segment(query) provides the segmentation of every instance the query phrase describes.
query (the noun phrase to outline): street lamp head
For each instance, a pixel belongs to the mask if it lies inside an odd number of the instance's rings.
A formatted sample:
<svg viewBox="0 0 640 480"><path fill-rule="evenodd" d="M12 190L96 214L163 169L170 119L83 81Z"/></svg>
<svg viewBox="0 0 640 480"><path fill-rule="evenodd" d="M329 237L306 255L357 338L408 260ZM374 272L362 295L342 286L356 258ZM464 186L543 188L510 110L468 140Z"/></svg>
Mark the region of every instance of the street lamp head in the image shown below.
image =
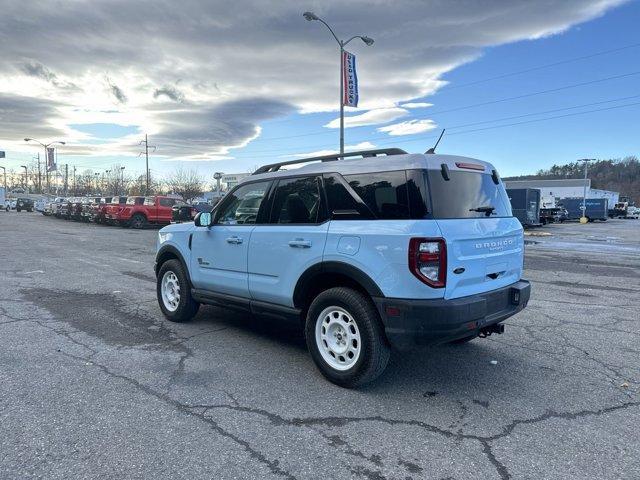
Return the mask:
<svg viewBox="0 0 640 480"><path fill-rule="evenodd" d="M372 38L365 36L361 36L362 41L368 46L370 46L374 44L374 40Z"/></svg>
<svg viewBox="0 0 640 480"><path fill-rule="evenodd" d="M121 166L120 169L120 170L124 170L125 168L125 166Z"/></svg>
<svg viewBox="0 0 640 480"><path fill-rule="evenodd" d="M308 11L303 13L303 17L308 21L320 20L319 19L319 17L312 12L311 12Z"/></svg>
<svg viewBox="0 0 640 480"><path fill-rule="evenodd" d="M60 143L62 145L66 145L66 142L62 141L57 142Z"/></svg>
<svg viewBox="0 0 640 480"><path fill-rule="evenodd" d="M30 138L24 138L24 141L27 142L33 140Z"/></svg>

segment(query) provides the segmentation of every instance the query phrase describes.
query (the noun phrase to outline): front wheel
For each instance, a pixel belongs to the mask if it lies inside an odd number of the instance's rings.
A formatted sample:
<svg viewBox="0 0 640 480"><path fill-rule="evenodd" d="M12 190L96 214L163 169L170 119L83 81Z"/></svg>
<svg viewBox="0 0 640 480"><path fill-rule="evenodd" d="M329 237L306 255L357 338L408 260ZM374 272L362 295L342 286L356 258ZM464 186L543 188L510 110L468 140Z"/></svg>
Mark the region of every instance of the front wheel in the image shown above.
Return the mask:
<svg viewBox="0 0 640 480"><path fill-rule="evenodd" d="M158 273L157 280L157 296L160 308L167 319L174 322L184 322L193 318L196 314L199 308L199 303L195 302L191 295L189 283L186 272L179 260L173 259L163 263Z"/></svg>
<svg viewBox="0 0 640 480"><path fill-rule="evenodd" d="M388 363L390 355L390 348L384 333L379 314L369 298L359 291L342 287L336 287L324 291L314 299L308 311L305 326L305 335L307 344L313 360L323 375L330 381L342 387L352 388L371 382L382 374Z"/></svg>

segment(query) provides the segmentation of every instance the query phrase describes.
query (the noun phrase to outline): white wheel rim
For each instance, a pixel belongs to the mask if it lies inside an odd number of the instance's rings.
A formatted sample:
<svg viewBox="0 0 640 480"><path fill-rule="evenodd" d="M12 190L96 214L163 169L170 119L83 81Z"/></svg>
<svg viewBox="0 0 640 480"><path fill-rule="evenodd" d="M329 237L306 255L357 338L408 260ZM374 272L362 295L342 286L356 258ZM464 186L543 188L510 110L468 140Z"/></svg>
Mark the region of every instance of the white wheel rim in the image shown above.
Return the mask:
<svg viewBox="0 0 640 480"><path fill-rule="evenodd" d="M323 310L318 317L316 321L315 335L317 347L322 357L329 366L334 369L340 371L344 371L349 369L354 366L358 359L362 348L361 338L358 327L352 316L347 311L340 307L336 306L331 306Z"/></svg>
<svg viewBox="0 0 640 480"><path fill-rule="evenodd" d="M178 279L174 272L168 270L164 275L161 282L161 293L163 304L168 311L173 312L177 310L180 302L180 287Z"/></svg>

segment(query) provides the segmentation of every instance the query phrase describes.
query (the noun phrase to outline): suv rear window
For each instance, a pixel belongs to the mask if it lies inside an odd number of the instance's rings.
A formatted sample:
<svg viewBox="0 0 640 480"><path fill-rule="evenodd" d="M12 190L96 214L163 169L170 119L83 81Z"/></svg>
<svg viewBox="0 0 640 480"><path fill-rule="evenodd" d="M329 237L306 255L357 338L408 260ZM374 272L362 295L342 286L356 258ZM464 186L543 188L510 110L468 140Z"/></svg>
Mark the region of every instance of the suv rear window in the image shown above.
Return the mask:
<svg viewBox="0 0 640 480"><path fill-rule="evenodd" d="M440 170L428 170L427 174L432 203L431 209L434 218L439 219L473 218L484 217L512 217L509 200L502 184L495 185L491 175L482 173L458 171L449 171L449 181L445 180ZM475 211L483 207L493 207L493 211Z"/></svg>

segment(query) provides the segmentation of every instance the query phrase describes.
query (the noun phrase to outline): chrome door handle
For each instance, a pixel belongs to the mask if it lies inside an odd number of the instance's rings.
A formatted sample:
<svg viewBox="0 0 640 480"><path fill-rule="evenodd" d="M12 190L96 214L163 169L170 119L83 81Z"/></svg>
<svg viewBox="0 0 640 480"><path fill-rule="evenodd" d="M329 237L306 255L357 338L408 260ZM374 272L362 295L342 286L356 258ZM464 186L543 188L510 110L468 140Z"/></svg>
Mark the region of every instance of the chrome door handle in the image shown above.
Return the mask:
<svg viewBox="0 0 640 480"><path fill-rule="evenodd" d="M290 242L289 240L288 245L293 248L310 248L312 245L311 241L307 241L302 239L296 239L291 241Z"/></svg>
<svg viewBox="0 0 640 480"><path fill-rule="evenodd" d="M242 238L235 236L230 237L226 238L226 242L232 244L242 244L243 240Z"/></svg>

